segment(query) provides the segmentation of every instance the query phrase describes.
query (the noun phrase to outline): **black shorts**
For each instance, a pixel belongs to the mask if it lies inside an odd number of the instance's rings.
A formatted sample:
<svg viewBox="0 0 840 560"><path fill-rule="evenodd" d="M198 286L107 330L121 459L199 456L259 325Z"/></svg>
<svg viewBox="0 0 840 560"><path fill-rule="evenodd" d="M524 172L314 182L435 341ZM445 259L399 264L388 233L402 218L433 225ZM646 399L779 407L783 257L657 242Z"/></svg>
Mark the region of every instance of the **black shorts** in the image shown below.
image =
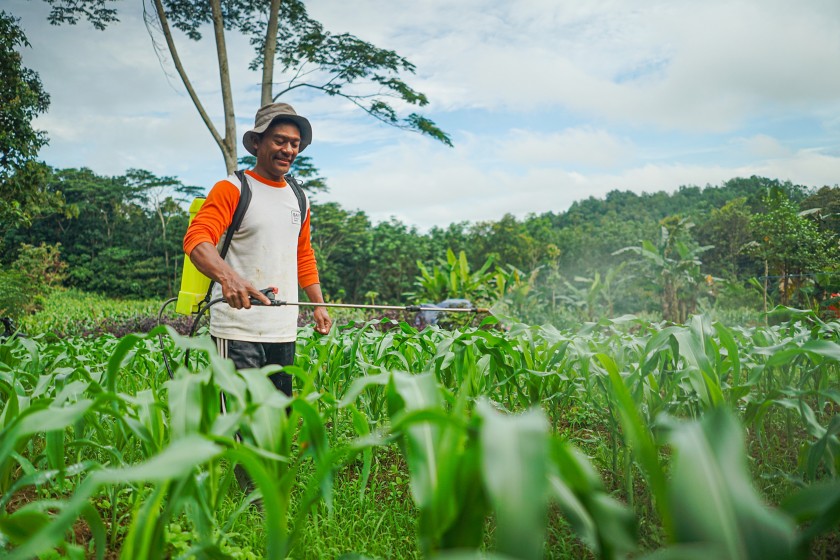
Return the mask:
<svg viewBox="0 0 840 560"><path fill-rule="evenodd" d="M295 352L295 342L273 343L264 343L225 339L212 337L216 345L220 357L232 359L237 369L256 368L261 368L267 365L274 365L289 366L294 364ZM292 376L284 372L277 372L268 376L277 389L289 396L292 394Z"/></svg>

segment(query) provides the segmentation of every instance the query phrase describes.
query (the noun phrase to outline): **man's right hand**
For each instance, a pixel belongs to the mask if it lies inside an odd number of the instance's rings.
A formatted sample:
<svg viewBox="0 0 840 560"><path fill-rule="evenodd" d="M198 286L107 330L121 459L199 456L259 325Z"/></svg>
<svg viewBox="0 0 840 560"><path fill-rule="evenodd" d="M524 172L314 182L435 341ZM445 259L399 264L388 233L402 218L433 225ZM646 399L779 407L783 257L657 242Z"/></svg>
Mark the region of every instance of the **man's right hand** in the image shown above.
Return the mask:
<svg viewBox="0 0 840 560"><path fill-rule="evenodd" d="M251 296L266 305L271 305L271 302L264 293L261 292L249 282L235 273L232 278L226 281L221 282L222 288L222 295L230 306L237 309L249 309L251 306Z"/></svg>

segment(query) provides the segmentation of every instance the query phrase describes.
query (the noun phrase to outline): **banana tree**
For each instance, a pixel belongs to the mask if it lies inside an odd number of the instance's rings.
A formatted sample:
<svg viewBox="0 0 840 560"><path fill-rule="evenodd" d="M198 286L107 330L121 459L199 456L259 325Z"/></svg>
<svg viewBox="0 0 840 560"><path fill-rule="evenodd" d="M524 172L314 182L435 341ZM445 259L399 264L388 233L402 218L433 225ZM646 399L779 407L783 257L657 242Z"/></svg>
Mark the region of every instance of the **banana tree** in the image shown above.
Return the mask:
<svg viewBox="0 0 840 560"><path fill-rule="evenodd" d="M447 249L446 259L432 266L431 270L421 262L416 262L421 273L415 280L416 291L405 295L416 301L426 301L439 302L448 298L461 298L468 299L475 303L489 298L492 283L495 279L494 273L490 270L494 262L494 258L490 256L478 271L471 271L465 251L461 251L457 257L451 249Z"/></svg>
<svg viewBox="0 0 840 560"><path fill-rule="evenodd" d="M677 323L684 323L688 316L695 311L701 288L706 278L701 273L701 264L700 255L713 246L697 246L679 239L686 236L693 224L684 218L670 217L661 222L660 235L655 244L648 240L642 241L641 245L624 247L612 254L617 255L627 252L632 252L641 257L640 264L654 270L653 281L661 293L660 300L663 319Z"/></svg>

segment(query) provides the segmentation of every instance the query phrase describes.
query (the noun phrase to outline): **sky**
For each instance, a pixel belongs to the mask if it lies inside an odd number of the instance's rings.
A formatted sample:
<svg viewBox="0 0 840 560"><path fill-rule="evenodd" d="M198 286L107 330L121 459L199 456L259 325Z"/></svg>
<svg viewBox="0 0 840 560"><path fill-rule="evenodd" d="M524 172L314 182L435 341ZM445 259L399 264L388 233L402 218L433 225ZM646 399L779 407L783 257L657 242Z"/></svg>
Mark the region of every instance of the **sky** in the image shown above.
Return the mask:
<svg viewBox="0 0 840 560"><path fill-rule="evenodd" d="M316 202L336 201L349 210L362 210L375 222L395 218L422 231L456 222L498 220L508 213L518 216L564 211L575 201L618 189L637 192L672 191L683 185L716 186L731 178L758 175L816 187L840 184L840 3L836 0L560 0L395 0L307 1L308 12L332 33L346 32L406 57L417 69L405 81L428 96L430 104L420 110L451 136L454 147L379 123L344 100L301 92L282 98L313 123L314 141L306 151L327 181L329 192L317 195ZM120 175L132 167L208 188L226 175L221 153L200 119L171 64L157 56L143 20L143 1L118 2L120 22L102 32L85 23L58 27L47 24L48 5L40 0L4 0L0 8L18 17L32 47L21 49L24 65L39 73L52 105L34 124L51 139L39 156L54 167L88 167L100 174ZM217 128L223 128L220 88L212 35L197 43L179 34L175 39L182 59ZM260 74L247 70L253 53L245 37L227 33L239 138L252 124L259 101Z"/></svg>

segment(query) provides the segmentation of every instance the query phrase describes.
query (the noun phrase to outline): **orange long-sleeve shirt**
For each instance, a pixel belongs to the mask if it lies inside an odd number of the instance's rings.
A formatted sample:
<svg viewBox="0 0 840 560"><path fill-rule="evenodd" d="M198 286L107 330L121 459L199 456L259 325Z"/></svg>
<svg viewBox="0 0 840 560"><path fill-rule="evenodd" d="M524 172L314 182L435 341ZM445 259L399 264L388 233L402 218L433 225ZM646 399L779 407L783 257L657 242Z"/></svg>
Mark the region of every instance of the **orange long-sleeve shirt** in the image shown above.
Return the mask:
<svg viewBox="0 0 840 560"><path fill-rule="evenodd" d="M203 242L208 242L216 246L230 224L240 197L240 190L226 179L215 184L201 208L187 230L183 244L184 251L188 256L196 246ZM298 282L302 288L319 283L319 279L314 251L311 245L310 216L312 212L308 208L298 240L297 258ZM277 188L290 188L285 181L281 182L270 181L249 170L245 174L266 185Z"/></svg>

